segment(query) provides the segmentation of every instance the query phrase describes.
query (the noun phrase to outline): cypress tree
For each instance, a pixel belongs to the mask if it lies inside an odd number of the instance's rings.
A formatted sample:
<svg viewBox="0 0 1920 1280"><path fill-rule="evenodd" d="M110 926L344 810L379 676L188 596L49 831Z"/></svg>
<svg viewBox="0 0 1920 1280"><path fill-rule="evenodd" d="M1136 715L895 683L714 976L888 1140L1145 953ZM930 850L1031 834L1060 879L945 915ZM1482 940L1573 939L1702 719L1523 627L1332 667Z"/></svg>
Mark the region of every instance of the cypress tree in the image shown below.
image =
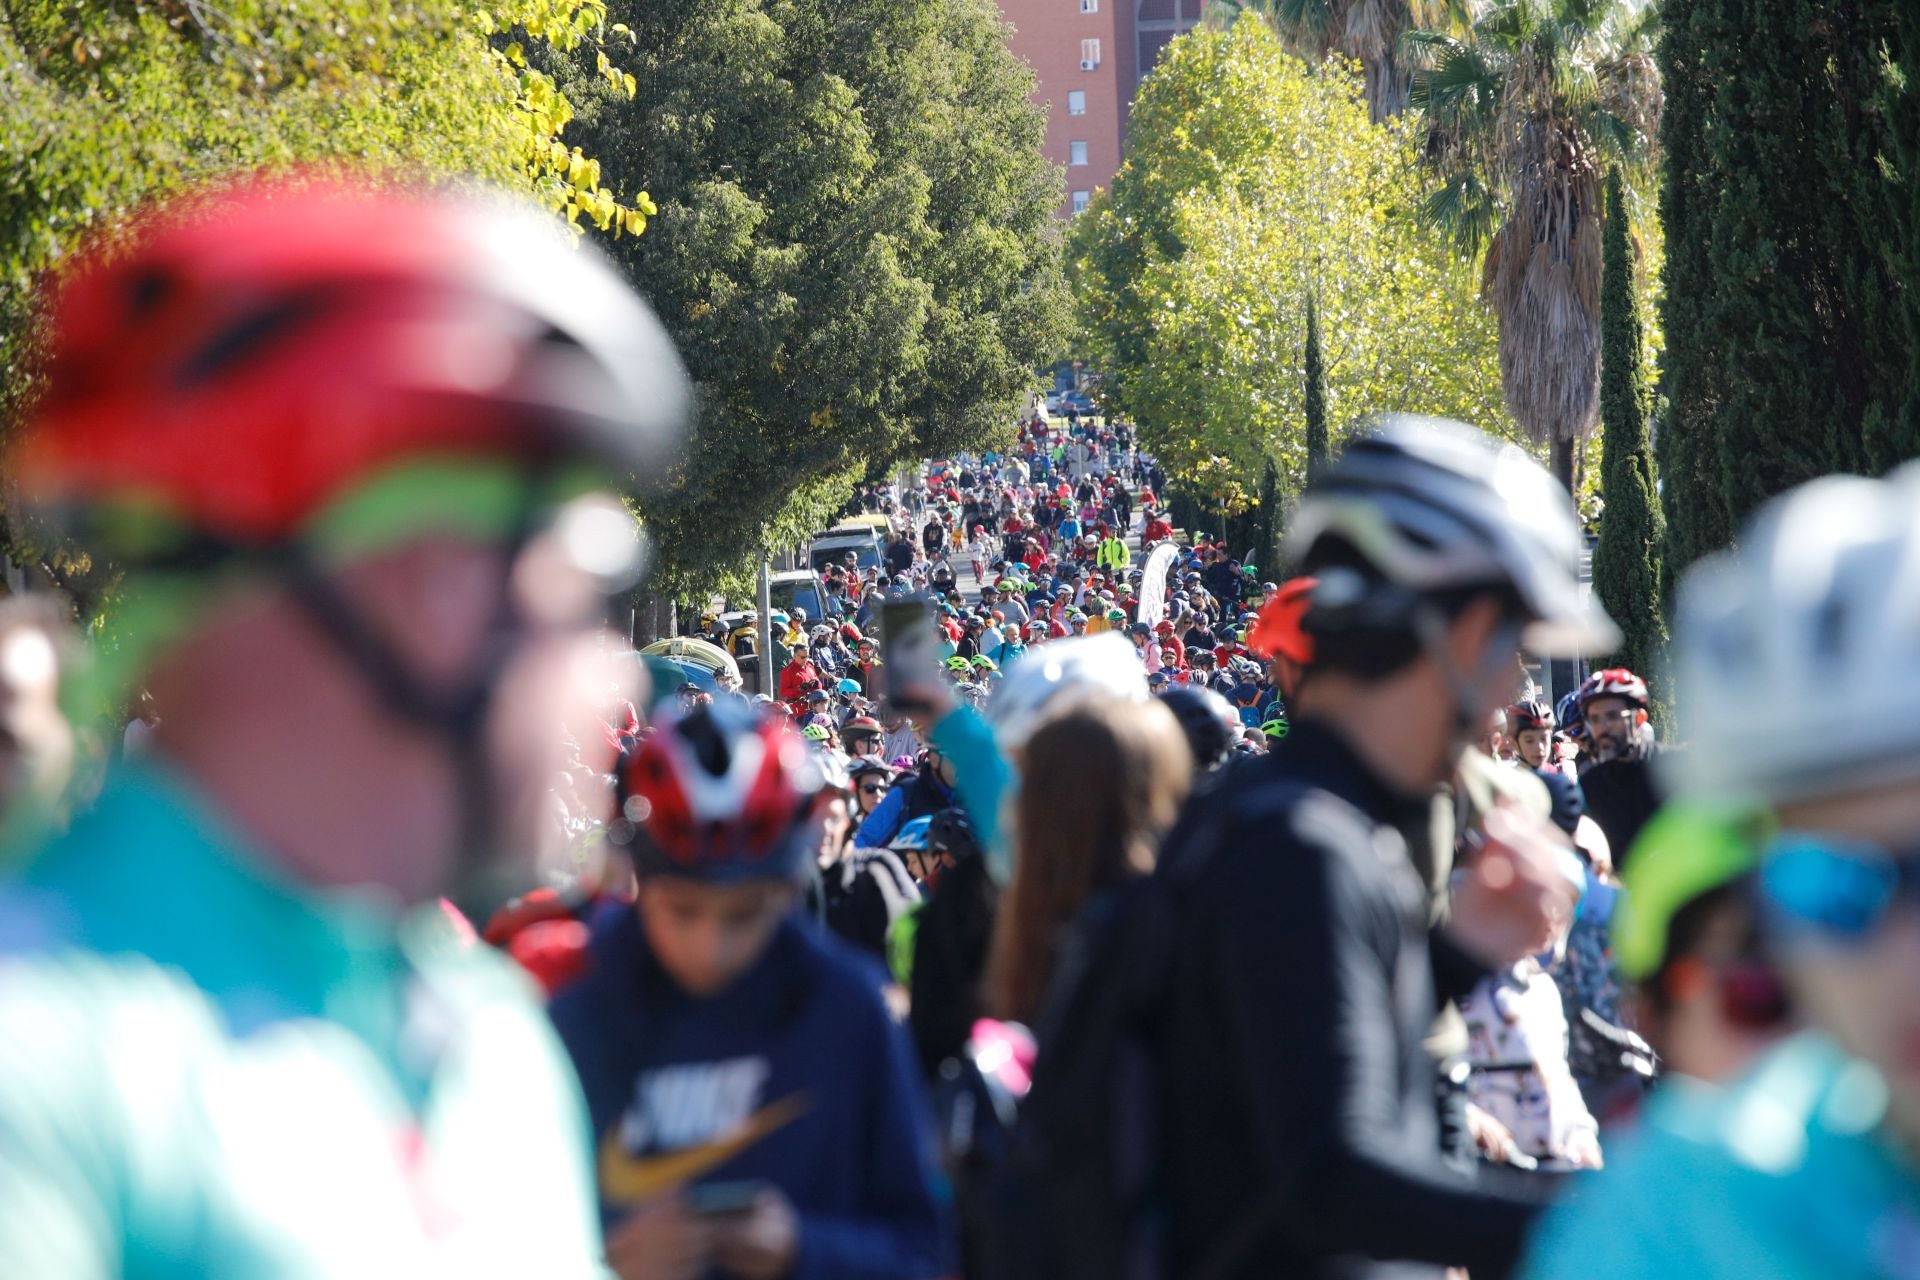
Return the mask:
<svg viewBox="0 0 1920 1280"><path fill-rule="evenodd" d="M1712 288L1708 260L1712 205L1706 162L1713 87L1702 61L1707 49L1718 45L1716 25L1722 18L1719 0L1667 0L1662 12L1663 34L1658 53L1664 96L1661 126L1660 216L1666 240L1662 318L1666 341L1662 372L1668 407L1659 427L1658 444L1665 523L1663 554L1669 582L1691 561L1731 540L1732 528L1711 464L1717 458L1715 361L1701 339L1700 311Z"/></svg>
<svg viewBox="0 0 1920 1280"><path fill-rule="evenodd" d="M1668 0L1660 55L1664 86L1662 215L1669 250L1664 304L1667 409L1658 428L1669 578L1697 556L1729 542L1739 521L1763 499L1828 470L1881 470L1920 451L1920 406L1912 403L1919 318L1902 314L1916 303L1899 281L1916 282L1911 192L1900 195L1899 149L1889 138L1890 105L1901 103L1899 76L1887 77L1882 52L1898 46L1894 0Z"/></svg>
<svg viewBox="0 0 1920 1280"><path fill-rule="evenodd" d="M1874 442L1873 464L1881 470L1904 458L1920 456L1920 8L1910 3L1898 7L1890 47L1891 72L1884 86L1883 108L1888 138L1886 157L1890 174L1888 220L1892 228L1888 241L1890 275L1900 282L1899 315L1907 356L1904 404L1891 421L1887 439Z"/></svg>
<svg viewBox="0 0 1920 1280"><path fill-rule="evenodd" d="M1277 549L1281 527L1279 474L1277 466L1271 455L1266 455L1258 495L1258 519L1254 544L1257 564L1270 578L1278 562Z"/></svg>
<svg viewBox="0 0 1920 1280"><path fill-rule="evenodd" d="M1661 427L1671 568L1729 541L1734 526L1763 499L1826 471L1872 468L1903 448L1895 427L1905 395L1907 356L1892 302L1897 292L1889 266L1890 208L1880 161L1885 148L1880 51L1892 28L1888 0L1681 0L1670 6L1662 60L1667 82L1665 214L1669 239L1667 306L1669 412Z"/></svg>
<svg viewBox="0 0 1920 1280"><path fill-rule="evenodd" d="M1614 660L1642 674L1657 673L1667 638L1656 558L1662 541L1647 430L1647 393L1641 370L1642 329L1636 294L1629 218L1620 173L1616 168L1607 177L1601 309L1602 339L1600 413L1603 432L1601 476L1605 504L1592 561L1592 583L1608 613L1619 623L1623 636Z"/></svg>
<svg viewBox="0 0 1920 1280"><path fill-rule="evenodd" d="M1314 477L1329 459L1329 438L1326 417L1326 383L1315 300L1310 296L1307 303L1304 361L1305 375L1305 437L1308 479Z"/></svg>

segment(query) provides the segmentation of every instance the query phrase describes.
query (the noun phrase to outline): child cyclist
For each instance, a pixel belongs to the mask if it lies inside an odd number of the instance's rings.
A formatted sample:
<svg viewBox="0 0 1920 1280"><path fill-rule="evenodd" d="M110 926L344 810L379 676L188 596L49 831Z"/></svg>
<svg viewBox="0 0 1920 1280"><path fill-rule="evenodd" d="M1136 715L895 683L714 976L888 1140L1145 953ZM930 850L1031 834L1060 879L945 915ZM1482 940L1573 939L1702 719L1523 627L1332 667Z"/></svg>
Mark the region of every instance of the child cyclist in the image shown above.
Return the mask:
<svg viewBox="0 0 1920 1280"><path fill-rule="evenodd" d="M1507 735L1512 744L1517 762L1529 769L1555 768L1554 722L1551 712L1540 701L1528 699L1516 703L1506 709Z"/></svg>
<svg viewBox="0 0 1920 1280"><path fill-rule="evenodd" d="M580 1074L592 1125L609 1264L626 1280L707 1277L907 1280L948 1274L950 1233L934 1194L935 1158L912 1050L883 1003L879 968L794 912L820 840L822 780L806 746L790 729L743 709L715 705L664 722L620 763L618 836L628 841L639 883L635 903L610 905L594 921L585 972L555 995L550 1012Z"/></svg>

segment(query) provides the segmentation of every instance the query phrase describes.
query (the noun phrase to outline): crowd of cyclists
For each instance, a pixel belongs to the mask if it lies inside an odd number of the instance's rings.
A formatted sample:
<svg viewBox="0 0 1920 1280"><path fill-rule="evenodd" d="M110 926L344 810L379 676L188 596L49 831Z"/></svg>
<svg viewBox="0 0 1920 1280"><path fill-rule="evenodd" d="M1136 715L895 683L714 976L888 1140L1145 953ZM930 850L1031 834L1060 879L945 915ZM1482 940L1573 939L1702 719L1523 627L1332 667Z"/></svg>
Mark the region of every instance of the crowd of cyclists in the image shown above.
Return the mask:
<svg viewBox="0 0 1920 1280"><path fill-rule="evenodd" d="M0 897L0 1276L618 1275L629 1280L807 1277L1920 1277L1920 471L1821 479L1767 503L1737 542L1676 583L1670 709L1639 673L1603 664L1553 700L1520 659L1608 654L1619 634L1578 579L1583 533L1566 494L1525 452L1453 422L1390 416L1355 434L1289 512L1280 574L1168 519L1165 477L1121 424L1027 421L1004 450L941 460L851 499L888 526L880 563L828 565L824 614L771 617L777 689L655 682L603 624L645 560L623 493L670 481L693 392L661 325L604 261L500 207L382 187L259 179L181 203L62 273L49 295L44 384L7 465L34 529L116 566L110 628L83 644L47 597L0 603L0 801L10 853ZM78 787L73 763L100 732L59 700L127 708L105 776Z"/></svg>

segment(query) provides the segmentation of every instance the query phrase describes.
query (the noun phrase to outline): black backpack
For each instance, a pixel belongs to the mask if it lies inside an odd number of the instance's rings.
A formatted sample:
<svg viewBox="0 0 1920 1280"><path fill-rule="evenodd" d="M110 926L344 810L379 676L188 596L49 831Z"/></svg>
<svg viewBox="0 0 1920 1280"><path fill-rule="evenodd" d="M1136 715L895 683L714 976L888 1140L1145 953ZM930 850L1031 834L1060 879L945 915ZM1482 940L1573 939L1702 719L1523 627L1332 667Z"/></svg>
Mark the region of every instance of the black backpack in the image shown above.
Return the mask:
<svg viewBox="0 0 1920 1280"><path fill-rule="evenodd" d="M829 930L885 963L887 935L893 924L919 903L921 895L896 853L883 849L855 850L819 873L819 917Z"/></svg>
<svg viewBox="0 0 1920 1280"><path fill-rule="evenodd" d="M1164 1224L1156 1179L1161 1167L1159 1069L1161 1029L1186 894L1212 863L1225 822L1222 781L1231 787L1239 768L1232 764L1215 776L1207 794L1195 794L1167 840L1156 873L1100 893L1086 904L1063 942L1035 1030L1039 1050L1031 1089L1023 1102L999 1197L999 1228L989 1275L1001 1280L1155 1280L1168 1275L1163 1255ZM1199 1268L1200 1275L1226 1274L1247 1242L1237 1230ZM1285 806L1302 788L1265 779L1262 808Z"/></svg>

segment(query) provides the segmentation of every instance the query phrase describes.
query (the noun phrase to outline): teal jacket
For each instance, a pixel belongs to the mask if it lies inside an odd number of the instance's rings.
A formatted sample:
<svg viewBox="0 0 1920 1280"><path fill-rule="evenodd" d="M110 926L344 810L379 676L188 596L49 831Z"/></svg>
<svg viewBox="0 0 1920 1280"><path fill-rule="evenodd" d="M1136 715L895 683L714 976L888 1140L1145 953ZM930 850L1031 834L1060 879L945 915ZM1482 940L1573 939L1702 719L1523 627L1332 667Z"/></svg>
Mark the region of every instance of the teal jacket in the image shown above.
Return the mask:
<svg viewBox="0 0 1920 1280"><path fill-rule="evenodd" d="M1878 1130L1888 1100L1885 1086L1873 1071L1846 1058L1831 1042L1809 1032L1772 1049L1743 1079L1722 1089L1675 1077L1651 1097L1640 1129L1609 1152L1608 1168L1588 1178L1543 1221L1522 1274L1532 1280L1595 1280L1596 1276L1653 1280L1847 1280L1920 1275L1920 1171L1889 1147Z"/></svg>
<svg viewBox="0 0 1920 1280"><path fill-rule="evenodd" d="M1001 814L1007 793L1014 780L1012 768L999 749L991 726L973 709L962 704L945 716L932 730L930 742L955 765L955 793L973 825L975 836L988 859L995 878L1003 884L1011 877L1012 853L1001 831Z"/></svg>
<svg viewBox="0 0 1920 1280"><path fill-rule="evenodd" d="M281 877L181 779L153 767L124 767L92 808L0 891L0 1275L88 1280L101 1276L600 1275L600 1245L584 1112L572 1072L525 978L485 948L463 945L438 910L402 917L363 896L318 894Z"/></svg>

